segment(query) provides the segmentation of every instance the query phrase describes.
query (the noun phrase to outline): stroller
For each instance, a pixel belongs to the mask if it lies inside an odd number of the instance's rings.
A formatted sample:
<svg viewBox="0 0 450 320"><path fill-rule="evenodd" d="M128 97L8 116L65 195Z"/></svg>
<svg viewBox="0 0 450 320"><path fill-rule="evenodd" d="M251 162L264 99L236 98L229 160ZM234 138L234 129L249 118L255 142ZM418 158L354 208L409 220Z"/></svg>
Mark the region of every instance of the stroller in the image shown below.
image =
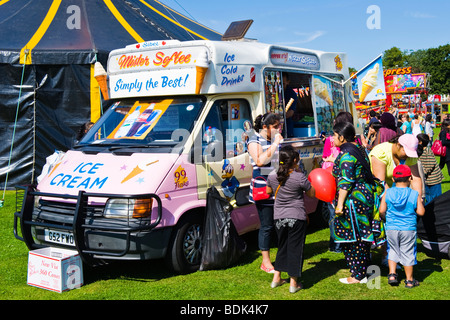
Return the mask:
<svg viewBox="0 0 450 320"><path fill-rule="evenodd" d="M417 225L417 235L421 240L427 256L435 258L439 258L450 259L450 191L447 191L425 206L425 215L419 218Z"/></svg>

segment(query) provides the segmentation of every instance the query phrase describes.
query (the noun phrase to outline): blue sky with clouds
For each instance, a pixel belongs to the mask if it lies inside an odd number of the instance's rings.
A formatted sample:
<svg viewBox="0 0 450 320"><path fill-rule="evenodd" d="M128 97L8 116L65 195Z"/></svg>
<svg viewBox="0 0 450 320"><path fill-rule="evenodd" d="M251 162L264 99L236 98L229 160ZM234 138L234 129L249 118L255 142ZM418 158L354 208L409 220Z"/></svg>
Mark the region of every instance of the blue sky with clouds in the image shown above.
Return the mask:
<svg viewBox="0 0 450 320"><path fill-rule="evenodd" d="M163 3L220 33L224 33L232 21L251 19L255 20L245 36L262 42L294 46L320 50L347 53L349 66L359 70L384 51L394 46L404 50L414 50L431 48L450 43L450 0L444 0L341 0L229 0L222 1L210 0L164 0ZM373 20L375 12L367 9L373 4L379 8L379 20ZM380 29L368 29L367 20L373 23L380 21Z"/></svg>

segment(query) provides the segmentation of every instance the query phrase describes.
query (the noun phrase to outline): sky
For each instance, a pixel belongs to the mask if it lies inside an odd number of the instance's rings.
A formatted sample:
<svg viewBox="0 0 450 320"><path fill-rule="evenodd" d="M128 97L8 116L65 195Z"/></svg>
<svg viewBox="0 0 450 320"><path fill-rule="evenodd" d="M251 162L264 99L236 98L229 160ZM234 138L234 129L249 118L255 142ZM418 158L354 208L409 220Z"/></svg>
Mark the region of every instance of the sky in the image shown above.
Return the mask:
<svg viewBox="0 0 450 320"><path fill-rule="evenodd" d="M250 19L254 21L245 37L255 39L260 42L326 51L347 53L349 66L359 70L385 51L395 46L402 50L415 51L421 49L435 48L450 43L450 0L442 0L337 0L227 0L223 1L209 0L161 0L161 2L201 24L221 33L225 32L231 22Z"/></svg>

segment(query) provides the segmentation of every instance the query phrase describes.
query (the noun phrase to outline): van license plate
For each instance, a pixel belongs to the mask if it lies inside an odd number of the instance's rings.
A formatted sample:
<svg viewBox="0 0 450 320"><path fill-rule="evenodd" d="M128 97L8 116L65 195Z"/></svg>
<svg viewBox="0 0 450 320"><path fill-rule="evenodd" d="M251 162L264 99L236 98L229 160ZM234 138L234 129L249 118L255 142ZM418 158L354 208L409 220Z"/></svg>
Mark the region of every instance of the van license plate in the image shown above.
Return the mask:
<svg viewBox="0 0 450 320"><path fill-rule="evenodd" d="M75 243L73 234L71 233L64 232L45 229L45 241L56 243L64 245L75 246Z"/></svg>

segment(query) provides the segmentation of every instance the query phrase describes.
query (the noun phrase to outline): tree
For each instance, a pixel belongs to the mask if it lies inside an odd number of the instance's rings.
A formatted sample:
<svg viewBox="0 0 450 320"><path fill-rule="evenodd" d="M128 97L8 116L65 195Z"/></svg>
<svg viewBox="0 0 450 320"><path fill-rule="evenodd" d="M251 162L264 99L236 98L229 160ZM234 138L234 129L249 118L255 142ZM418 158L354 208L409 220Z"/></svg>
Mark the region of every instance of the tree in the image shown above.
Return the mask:
<svg viewBox="0 0 450 320"><path fill-rule="evenodd" d="M446 94L450 93L450 44L446 44L437 48L431 48L426 50L424 57L421 62L423 66L423 72L429 73L431 75L431 79L429 87L431 88L431 93L442 94Z"/></svg>
<svg viewBox="0 0 450 320"><path fill-rule="evenodd" d="M404 67L406 59L403 53L400 49L396 47L393 47L383 52L383 67L387 69L394 68L399 68Z"/></svg>
<svg viewBox="0 0 450 320"><path fill-rule="evenodd" d="M405 63L407 67L411 66L411 72L414 73L424 73L424 66L423 62L426 58L427 50L416 50L418 51L413 51L408 54L407 54L405 50Z"/></svg>

